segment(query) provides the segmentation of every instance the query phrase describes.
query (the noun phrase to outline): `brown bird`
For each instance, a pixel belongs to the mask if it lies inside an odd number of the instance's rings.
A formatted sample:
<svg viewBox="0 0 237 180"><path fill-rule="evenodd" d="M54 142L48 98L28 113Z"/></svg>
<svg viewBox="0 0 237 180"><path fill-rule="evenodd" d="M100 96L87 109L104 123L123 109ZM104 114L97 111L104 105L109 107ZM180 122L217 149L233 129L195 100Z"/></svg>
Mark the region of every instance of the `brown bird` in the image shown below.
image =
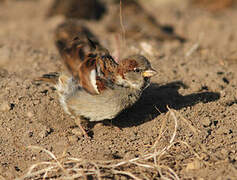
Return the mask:
<svg viewBox="0 0 237 180"><path fill-rule="evenodd" d="M80 34L71 43L68 47L64 48L63 50L59 49L63 60L71 73L72 76L68 76L64 74L56 73L52 73L44 75L37 80L50 82L54 84L57 90L59 96L59 100L65 112L69 114L76 119L76 122L84 135L88 135L81 124L81 120L85 119L92 122L105 120L106 119L111 119L115 117L124 109L133 105L140 97L143 91L150 84L150 78L156 74L156 70L152 69L150 62L143 56L139 55L130 56L122 60L117 64L106 49L104 48L98 43L92 41L85 32L77 32Z"/></svg>
<svg viewBox="0 0 237 180"><path fill-rule="evenodd" d="M172 27L164 26L162 25L150 14L135 0L121 0L121 9L123 20L122 22L126 33L126 38L132 38L136 37L141 38L141 37L150 38L154 38L161 41L166 40L178 40L182 42L186 39L174 33ZM120 11L120 0L107 0L113 2L114 2L115 6L117 6L116 10L110 15L111 17L109 22L108 20L107 27L108 31L113 32L121 32Z"/></svg>

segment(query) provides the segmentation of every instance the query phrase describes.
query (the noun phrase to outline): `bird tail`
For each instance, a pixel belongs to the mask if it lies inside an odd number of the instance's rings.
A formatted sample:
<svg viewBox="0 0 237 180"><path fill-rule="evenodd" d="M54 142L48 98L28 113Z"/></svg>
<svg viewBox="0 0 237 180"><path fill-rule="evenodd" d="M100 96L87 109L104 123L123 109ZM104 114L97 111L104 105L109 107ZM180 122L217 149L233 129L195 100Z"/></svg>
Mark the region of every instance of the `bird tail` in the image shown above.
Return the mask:
<svg viewBox="0 0 237 180"><path fill-rule="evenodd" d="M45 74L41 77L34 79L34 81L42 82L46 82L51 83L55 85L58 83L60 75L60 73L55 72L51 72L53 73Z"/></svg>
<svg viewBox="0 0 237 180"><path fill-rule="evenodd" d="M58 93L60 97L62 97L72 93L77 87L77 86L74 79L73 78L68 76L64 74L62 74L55 72L51 72L53 73L45 74L41 77L35 79L35 81L41 82L45 82L53 84L56 89L57 89L57 93Z"/></svg>

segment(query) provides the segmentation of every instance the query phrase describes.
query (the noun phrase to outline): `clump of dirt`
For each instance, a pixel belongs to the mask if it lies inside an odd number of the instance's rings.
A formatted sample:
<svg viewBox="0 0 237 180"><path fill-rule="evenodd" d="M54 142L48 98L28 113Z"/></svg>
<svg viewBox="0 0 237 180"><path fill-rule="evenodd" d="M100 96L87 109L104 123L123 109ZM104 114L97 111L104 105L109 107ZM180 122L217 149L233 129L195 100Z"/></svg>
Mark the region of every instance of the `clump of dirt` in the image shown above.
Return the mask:
<svg viewBox="0 0 237 180"><path fill-rule="evenodd" d="M122 56L137 53L145 55L151 62L153 67L159 72L158 76L153 78L151 86L147 88L140 100L132 107L111 121L96 124L92 129L94 137L90 140L76 136L72 131L75 125L74 120L65 114L59 104L54 88L49 85L35 83L33 79L49 72L59 72L65 70L53 42L54 28L63 21L63 17L53 17L46 20L45 15L52 1L40 0L42 1L9 1L0 5L0 98L0 178L11 179L25 175L30 166L39 162L50 160L52 158L46 155L43 150L33 150L26 147L35 146L48 150L59 158L66 152L67 157L83 158L89 161L103 161L108 160L125 161L154 152L152 148L154 144L157 150L168 147L174 131L176 131L173 143L157 161L161 171L128 164L115 171L109 171L106 177L118 179L132 174L122 175L116 171L127 171L140 178L157 179L163 176L172 178L168 174L176 175L181 179L197 178L210 179L236 179L237 169L237 125L236 121L237 107L237 55L236 51L237 29L237 12L230 8L217 15L194 7L190 8L183 0L179 3L160 3L156 1L143 2L144 8L162 24L171 24L175 27L177 34L183 35L187 40L186 42L172 41L159 42L154 39L128 40L126 48L123 47ZM114 33L108 33L103 20L98 22L84 22L98 37L101 43L111 51L115 52L117 43ZM177 128L173 122L173 118L169 116L171 112L175 114L177 121ZM149 165L154 164L154 158L144 162Z"/></svg>

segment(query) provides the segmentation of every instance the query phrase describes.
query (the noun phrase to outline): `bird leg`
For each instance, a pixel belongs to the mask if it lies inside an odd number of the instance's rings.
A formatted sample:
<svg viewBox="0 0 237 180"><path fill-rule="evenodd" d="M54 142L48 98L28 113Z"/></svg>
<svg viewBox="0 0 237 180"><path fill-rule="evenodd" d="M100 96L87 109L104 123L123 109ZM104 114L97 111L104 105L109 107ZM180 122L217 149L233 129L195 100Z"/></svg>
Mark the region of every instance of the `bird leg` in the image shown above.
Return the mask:
<svg viewBox="0 0 237 180"><path fill-rule="evenodd" d="M81 131L82 135L86 136L84 137L89 137L87 133L82 126L81 121L81 117L77 117L76 119L75 117L75 122L77 126L78 126Z"/></svg>

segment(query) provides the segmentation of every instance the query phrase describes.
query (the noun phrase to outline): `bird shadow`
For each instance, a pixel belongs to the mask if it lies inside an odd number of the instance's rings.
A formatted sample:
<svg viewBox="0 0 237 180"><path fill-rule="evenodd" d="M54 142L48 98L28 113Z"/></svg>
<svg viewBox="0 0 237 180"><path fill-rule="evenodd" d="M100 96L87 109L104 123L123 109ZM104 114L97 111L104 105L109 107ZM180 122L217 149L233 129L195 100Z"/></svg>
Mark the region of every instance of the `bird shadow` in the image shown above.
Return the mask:
<svg viewBox="0 0 237 180"><path fill-rule="evenodd" d="M128 127L137 126L153 119L159 115L159 114L164 113L168 111L167 106L174 109L178 110L187 107L193 106L199 102L206 103L220 99L220 94L215 92L205 92L195 93L183 96L184 95L179 94L178 90L182 87L183 88L188 88L184 83L180 81L175 81L177 82L172 82L168 84L160 86L156 83L152 83L143 93L141 97L136 104L135 104L130 108L125 110L121 113L116 118L112 120L112 124L120 128ZM105 121L105 125L109 123Z"/></svg>

